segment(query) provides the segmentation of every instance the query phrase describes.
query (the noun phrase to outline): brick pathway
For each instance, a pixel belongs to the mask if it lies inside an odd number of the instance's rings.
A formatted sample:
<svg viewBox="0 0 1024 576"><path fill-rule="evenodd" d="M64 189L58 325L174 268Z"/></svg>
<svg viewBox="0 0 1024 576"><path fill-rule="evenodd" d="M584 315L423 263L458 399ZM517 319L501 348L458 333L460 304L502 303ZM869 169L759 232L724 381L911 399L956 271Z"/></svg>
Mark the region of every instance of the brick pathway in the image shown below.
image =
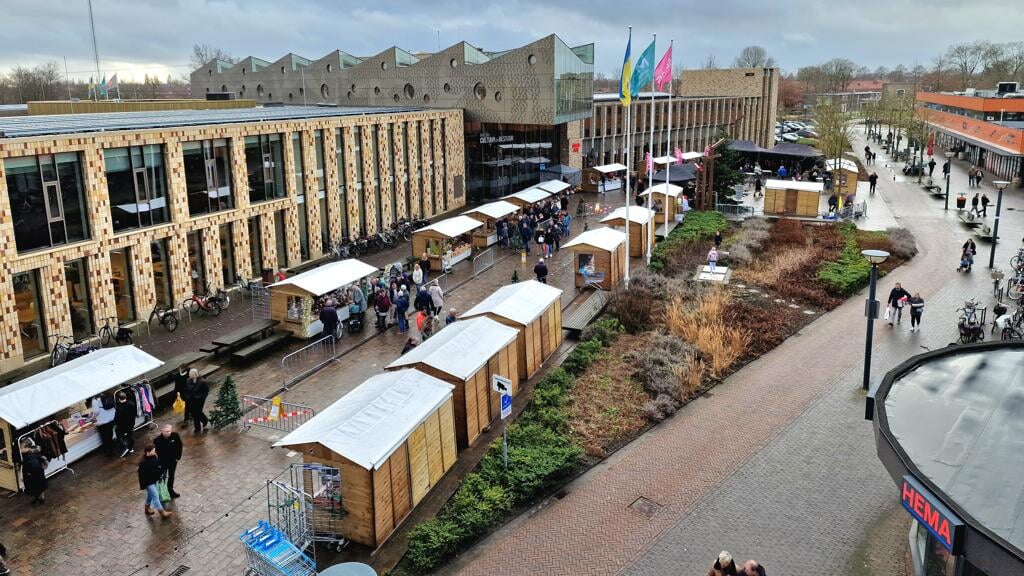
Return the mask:
<svg viewBox="0 0 1024 576"><path fill-rule="evenodd" d="M493 535L446 571L470 575L521 574L697 574L705 571L720 549L728 549L740 558L757 557L775 574L801 573L809 566L827 566L831 572L864 573L862 548L868 543L888 548L873 551L880 561L872 573L900 573L907 519L891 520L898 510L895 487L876 458L870 423L863 420L863 394L860 390L863 342L862 294L811 324L775 350L735 374L706 397L696 401L569 487L568 494ZM967 296L990 302L986 244L982 244L973 275L954 273L959 247L968 233L950 213L912 182L896 182L880 163L879 195L902 225L915 231L921 251L914 261L879 283L882 300L896 280L926 298L925 332L913 334L881 324L877 326L872 371L877 377L912 354L947 344L955 338L955 309ZM1005 265L1024 229L1019 212L1007 211L1003 218L1004 240L996 259ZM643 516L627 507L642 496L660 505L653 517ZM1024 209L1020 190L1004 195L1004 208ZM952 192L965 184L964 167L955 166ZM883 538L873 537L879 528L889 531ZM852 147L862 151L863 141Z"/></svg>

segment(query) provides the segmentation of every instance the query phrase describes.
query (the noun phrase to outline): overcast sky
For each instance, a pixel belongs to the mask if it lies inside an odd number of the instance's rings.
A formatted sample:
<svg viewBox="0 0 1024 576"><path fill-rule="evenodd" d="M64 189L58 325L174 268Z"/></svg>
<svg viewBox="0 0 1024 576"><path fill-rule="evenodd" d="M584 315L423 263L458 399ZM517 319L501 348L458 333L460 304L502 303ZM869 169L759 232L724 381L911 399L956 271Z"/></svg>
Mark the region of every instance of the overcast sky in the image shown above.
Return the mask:
<svg viewBox="0 0 1024 576"><path fill-rule="evenodd" d="M675 0L505 0L498 2L459 0L372 0L93 0L101 67L107 75L117 72L126 79L148 73L181 75L190 72L189 55L193 42L207 42L240 57L252 55L273 61L291 51L314 60L336 48L359 56L372 55L396 44L410 51L427 51L442 47L464 40L488 50L510 49L554 32L571 45L596 43L596 71L610 73L620 66L628 24L634 25L634 54L657 32L660 52L675 38L677 66L696 67L709 54L714 54L720 66L728 66L743 46L762 44L787 72L834 57L845 57L868 67L922 64L928 66L951 43L981 39L1024 40L1024 13L1017 0L865 0L841 3L836 0L717 0L698 2ZM0 70L49 60L66 61L72 77L87 78L93 68L86 0L2 0L3 20L0 24Z"/></svg>

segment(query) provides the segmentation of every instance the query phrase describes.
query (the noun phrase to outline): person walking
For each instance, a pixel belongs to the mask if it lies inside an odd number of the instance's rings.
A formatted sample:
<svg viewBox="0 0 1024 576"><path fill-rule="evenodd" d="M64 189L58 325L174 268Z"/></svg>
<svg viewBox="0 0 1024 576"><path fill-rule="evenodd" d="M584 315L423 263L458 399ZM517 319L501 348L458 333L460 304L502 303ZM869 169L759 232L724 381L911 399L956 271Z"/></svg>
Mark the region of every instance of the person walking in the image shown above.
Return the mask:
<svg viewBox="0 0 1024 576"><path fill-rule="evenodd" d="M929 162L928 163L929 171L928 175L930 179L933 175L936 164L937 164L934 158L930 158Z"/></svg>
<svg viewBox="0 0 1024 576"><path fill-rule="evenodd" d="M146 491L145 513L149 516L159 513L162 518L169 518L173 513L164 509L160 499L158 484L163 476L164 471L161 465L154 444L146 444L144 454L138 465L138 477L140 489Z"/></svg>
<svg viewBox="0 0 1024 576"><path fill-rule="evenodd" d="M910 307L911 329L912 332L920 330L921 317L925 303L919 292L915 292L908 302Z"/></svg>
<svg viewBox="0 0 1024 576"><path fill-rule="evenodd" d="M323 326L322 334L333 336L336 340L338 337L338 330L339 322L338 315L334 300L329 297L321 309L319 315L319 319Z"/></svg>
<svg viewBox="0 0 1024 576"><path fill-rule="evenodd" d="M890 292L887 300L888 312L888 324L891 328L894 324L894 320L898 324L901 320L903 306L909 299L911 294L901 286L901 283L897 282Z"/></svg>
<svg viewBox="0 0 1024 576"><path fill-rule="evenodd" d="M788 171L784 165L780 165L778 169L777 174L779 179L782 180L786 179L788 175Z"/></svg>
<svg viewBox="0 0 1024 576"><path fill-rule="evenodd" d="M412 279L415 285L418 287L422 285L424 281L424 274L421 267L419 263L415 263L413 268Z"/></svg>
<svg viewBox="0 0 1024 576"><path fill-rule="evenodd" d="M542 283L547 284L548 269L543 258L540 258L534 268L534 272L537 280Z"/></svg>
<svg viewBox="0 0 1024 576"><path fill-rule="evenodd" d="M763 197L763 191L762 193L763 183L761 177L759 176L755 176L754 183L754 197L755 199Z"/></svg>
<svg viewBox="0 0 1024 576"><path fill-rule="evenodd" d="M162 428L160 433L153 441L157 457L162 468L164 477L171 498L177 498L181 496L174 489L176 467L182 456L183 446L181 438L172 428L171 424L165 424Z"/></svg>
<svg viewBox="0 0 1024 576"><path fill-rule="evenodd" d="M971 208L970 212L976 215L980 215L979 208L978 210L980 198L978 192L971 198Z"/></svg>
<svg viewBox="0 0 1024 576"><path fill-rule="evenodd" d="M877 185L878 177L877 173L873 172L868 178L869 182L869 192L871 195L875 194Z"/></svg>
<svg viewBox="0 0 1024 576"><path fill-rule="evenodd" d="M707 255L708 267L709 267L710 273L714 274L716 270L716 267L719 255L716 247L712 246Z"/></svg>
<svg viewBox="0 0 1024 576"><path fill-rule="evenodd" d="M123 391L116 392L115 415L115 431L121 451L121 458L125 457L129 454L134 453L134 432L137 413L137 407L134 401Z"/></svg>
<svg viewBox="0 0 1024 576"><path fill-rule="evenodd" d="M420 259L418 263L420 269L422 273L422 282L428 282L430 277L431 267L431 261L427 252L423 252Z"/></svg>
<svg viewBox="0 0 1024 576"><path fill-rule="evenodd" d="M209 421L204 411L204 406L210 390L209 386L201 376L198 369L193 368L189 372L189 378L186 384L186 391L190 398L193 426L194 433L198 434L205 431Z"/></svg>
<svg viewBox="0 0 1024 576"><path fill-rule="evenodd" d="M830 215L836 213L838 205L838 199L837 195L833 192L829 197L827 202L828 204L828 212Z"/></svg>
<svg viewBox="0 0 1024 576"><path fill-rule="evenodd" d="M45 471L48 464L48 459L40 453L40 450L30 438L26 438L19 445L21 456L21 471L26 494L34 497L30 504L35 507L45 504L45 493L48 487L48 482Z"/></svg>
<svg viewBox="0 0 1024 576"><path fill-rule="evenodd" d="M986 194L982 193L980 203L982 208L981 211L981 217L987 217L987 207L991 202L989 198L988 198Z"/></svg>
<svg viewBox="0 0 1024 576"><path fill-rule="evenodd" d="M943 178L948 178L950 175L951 162L948 158L942 165L942 172Z"/></svg>
<svg viewBox="0 0 1024 576"><path fill-rule="evenodd" d="M404 333L409 330L407 314L409 306L409 297L405 287L400 288L398 296L395 303L395 312L399 329L399 333Z"/></svg>
<svg viewBox="0 0 1024 576"><path fill-rule="evenodd" d="M766 576L766 572L762 565L756 561L751 559L745 562L743 567L740 572L740 576Z"/></svg>
<svg viewBox="0 0 1024 576"><path fill-rule="evenodd" d="M457 321L456 314L456 308L450 308L447 315L445 319L445 325L449 325Z"/></svg>
<svg viewBox="0 0 1024 576"><path fill-rule="evenodd" d="M983 171L981 167L977 167L975 170L975 186L980 187L983 182L984 175Z"/></svg>
<svg viewBox="0 0 1024 576"><path fill-rule="evenodd" d="M430 331L432 335L437 333L444 328L448 324L440 317L440 311L431 315L429 319L430 323Z"/></svg>
<svg viewBox="0 0 1024 576"><path fill-rule="evenodd" d="M721 247L722 239L722 235L721 230L716 230L714 237L714 244L716 249L720 248Z"/></svg>
<svg viewBox="0 0 1024 576"><path fill-rule="evenodd" d="M96 417L96 425L101 441L101 446L108 455L112 455L115 451L114 432L114 421L116 413L116 402L113 394L107 392L99 396L92 398L91 407Z"/></svg>
<svg viewBox="0 0 1024 576"><path fill-rule="evenodd" d="M415 324L423 342L429 337L429 334L427 333L428 313L425 309L419 309L415 316Z"/></svg>
<svg viewBox="0 0 1024 576"><path fill-rule="evenodd" d="M725 551L722 551L710 569L709 568L708 576L738 576L738 570L734 560L729 552Z"/></svg>
<svg viewBox="0 0 1024 576"><path fill-rule="evenodd" d="M428 293L431 299L432 306L431 311L435 316L441 313L444 307L444 293L440 286L436 283L432 283L428 289Z"/></svg>
<svg viewBox="0 0 1024 576"><path fill-rule="evenodd" d="M414 309L418 311L431 309L433 304L430 295L427 291L426 286L420 286L417 292L413 303Z"/></svg>
<svg viewBox="0 0 1024 576"><path fill-rule="evenodd" d="M538 227L534 235L534 241L538 246L541 249L542 255L544 258L550 257L549 250L549 246L546 242L543 229Z"/></svg>
<svg viewBox="0 0 1024 576"><path fill-rule="evenodd" d="M380 330L386 330L388 327L388 316L392 306L387 290L379 289L375 298L374 305L377 321L377 328Z"/></svg>
<svg viewBox="0 0 1024 576"><path fill-rule="evenodd" d="M187 402L184 387L188 377L188 368L185 364L181 364L173 375L174 389L176 397L180 397L184 401L186 401L186 409L184 412L180 427L185 428L188 424L189 414L190 414L187 408Z"/></svg>

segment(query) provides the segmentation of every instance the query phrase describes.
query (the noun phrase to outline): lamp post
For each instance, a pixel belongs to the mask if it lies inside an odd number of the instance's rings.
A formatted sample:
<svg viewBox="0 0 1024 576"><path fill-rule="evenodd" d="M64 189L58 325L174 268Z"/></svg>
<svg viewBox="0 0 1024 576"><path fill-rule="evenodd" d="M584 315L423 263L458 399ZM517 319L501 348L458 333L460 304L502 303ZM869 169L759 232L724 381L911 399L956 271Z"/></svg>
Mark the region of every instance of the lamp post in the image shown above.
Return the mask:
<svg viewBox="0 0 1024 576"><path fill-rule="evenodd" d="M1003 190L1009 185L1009 182L1004 180L993 181L993 183L998 189L996 212L994 219L993 231L989 267L990 269L994 267L994 262L996 246L998 242L998 234L1001 206L1001 202L1003 194Z"/></svg>
<svg viewBox="0 0 1024 576"><path fill-rule="evenodd" d="M945 201L944 210L948 210L949 190L950 186L951 172L951 160L954 155L954 153L950 151L946 151L944 154L947 160L948 171L946 171L945 176L946 181L945 192Z"/></svg>
<svg viewBox="0 0 1024 576"><path fill-rule="evenodd" d="M865 314L867 318L863 382L863 389L868 390L870 386L870 375L873 329L873 321L878 316L879 303L875 300L877 276L878 276L877 267L889 257L890 253L880 250L862 250L862 254L871 264L869 280L869 294L865 306Z"/></svg>

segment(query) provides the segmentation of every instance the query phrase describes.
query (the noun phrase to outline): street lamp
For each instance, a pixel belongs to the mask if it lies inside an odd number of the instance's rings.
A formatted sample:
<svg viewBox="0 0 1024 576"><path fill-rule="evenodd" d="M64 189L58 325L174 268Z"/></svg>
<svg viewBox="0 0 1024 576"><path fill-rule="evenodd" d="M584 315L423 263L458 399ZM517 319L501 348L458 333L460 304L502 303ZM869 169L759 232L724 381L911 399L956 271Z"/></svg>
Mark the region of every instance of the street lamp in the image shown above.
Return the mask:
<svg viewBox="0 0 1024 576"><path fill-rule="evenodd" d="M944 154L947 160L947 170L945 173L946 184L945 189L945 201L944 210L948 210L949 190L950 186L951 172L951 160L954 155L953 151L946 151Z"/></svg>
<svg viewBox="0 0 1024 576"><path fill-rule="evenodd" d="M868 390L870 386L870 375L873 328L873 321L878 315L879 303L875 300L876 292L876 284L878 275L877 267L889 257L890 253L880 250L862 250L861 253L871 265L869 280L869 294L865 306L865 313L867 320L863 382L863 389Z"/></svg>
<svg viewBox="0 0 1024 576"><path fill-rule="evenodd" d="M1001 202L1003 194L1003 190L1009 185L1009 182L1004 180L997 180L992 183L998 188L998 193L996 211L993 228L989 267L990 269L994 267L994 262L996 246L998 242L998 234L1001 206Z"/></svg>

